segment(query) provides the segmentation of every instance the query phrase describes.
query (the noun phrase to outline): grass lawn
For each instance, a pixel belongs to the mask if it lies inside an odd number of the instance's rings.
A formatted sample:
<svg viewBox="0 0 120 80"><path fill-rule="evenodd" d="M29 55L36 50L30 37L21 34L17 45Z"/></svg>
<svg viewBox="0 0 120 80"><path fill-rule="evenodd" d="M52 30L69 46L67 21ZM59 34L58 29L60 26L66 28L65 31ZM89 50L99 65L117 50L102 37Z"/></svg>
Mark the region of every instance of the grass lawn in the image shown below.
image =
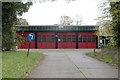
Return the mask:
<svg viewBox="0 0 120 80"><path fill-rule="evenodd" d="M87 53L87 55L97 59L106 62L106 63L110 63L110 64L118 64L118 58L117 57L115 58L115 62L113 63L113 59L111 54L103 54L101 52L98 52L96 51L95 53L94 52L89 52L89 53ZM117 56L117 55L116 56Z"/></svg>
<svg viewBox="0 0 120 80"><path fill-rule="evenodd" d="M34 67L43 56L43 54L36 52L30 52L30 53L28 57L26 56L27 52L19 51L3 51L2 54L2 77L5 78L23 78L28 75L27 74L26 72L27 72Z"/></svg>

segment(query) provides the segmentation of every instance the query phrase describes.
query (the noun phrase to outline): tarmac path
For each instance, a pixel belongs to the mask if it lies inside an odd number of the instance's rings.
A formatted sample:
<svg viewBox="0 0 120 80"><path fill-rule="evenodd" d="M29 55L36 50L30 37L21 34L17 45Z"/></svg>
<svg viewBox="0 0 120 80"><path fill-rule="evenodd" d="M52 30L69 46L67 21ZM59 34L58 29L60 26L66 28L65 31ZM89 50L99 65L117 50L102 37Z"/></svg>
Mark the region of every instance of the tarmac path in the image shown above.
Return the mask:
<svg viewBox="0 0 120 80"><path fill-rule="evenodd" d="M41 53L45 54L45 58L41 61L40 62L35 68L31 70L30 75L26 78L118 78L118 69L114 66L112 66L96 59L90 57L85 55L85 53L92 51L92 49L35 49L29 51L34 51L43 52Z"/></svg>

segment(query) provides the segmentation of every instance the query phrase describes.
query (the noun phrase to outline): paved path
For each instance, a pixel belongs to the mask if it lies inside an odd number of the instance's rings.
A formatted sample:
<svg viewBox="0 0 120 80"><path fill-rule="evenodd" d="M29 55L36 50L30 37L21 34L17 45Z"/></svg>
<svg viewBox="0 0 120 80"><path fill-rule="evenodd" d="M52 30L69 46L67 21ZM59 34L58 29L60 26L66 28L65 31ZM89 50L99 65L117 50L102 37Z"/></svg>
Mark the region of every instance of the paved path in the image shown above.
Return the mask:
<svg viewBox="0 0 120 80"><path fill-rule="evenodd" d="M56 49L58 50L52 49L39 49L41 50L36 50L34 51L39 51L44 53L46 55L45 57L36 68L32 70L30 76L29 74L28 78L118 78L118 69L116 69L116 68L105 63L92 58L85 55L85 53L90 51L93 49L65 49L67 50L61 49Z"/></svg>

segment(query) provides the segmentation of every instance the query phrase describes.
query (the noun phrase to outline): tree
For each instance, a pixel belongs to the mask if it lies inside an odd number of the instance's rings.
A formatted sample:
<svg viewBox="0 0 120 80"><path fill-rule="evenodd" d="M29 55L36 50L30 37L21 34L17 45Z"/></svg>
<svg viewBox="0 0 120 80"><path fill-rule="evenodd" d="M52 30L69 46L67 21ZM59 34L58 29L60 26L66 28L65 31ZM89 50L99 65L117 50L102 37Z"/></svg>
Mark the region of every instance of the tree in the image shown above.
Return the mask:
<svg viewBox="0 0 120 80"><path fill-rule="evenodd" d="M101 13L100 14L100 15L97 20L98 20L97 26L98 24L99 26L99 35L104 36L112 36L113 34L111 23L112 19L112 17L110 13L110 2L106 0L100 0L100 4L98 6Z"/></svg>
<svg viewBox="0 0 120 80"><path fill-rule="evenodd" d="M116 42L116 46L120 47L120 1L116 2L112 2L110 3L111 7L110 11L112 15L112 19L113 33L115 34L113 34L115 42Z"/></svg>
<svg viewBox="0 0 120 80"><path fill-rule="evenodd" d="M29 25L26 19L23 19L21 18L17 20L16 23L18 25Z"/></svg>
<svg viewBox="0 0 120 80"><path fill-rule="evenodd" d="M2 2L2 50L7 50L8 51L12 49L10 48L13 48L15 44L15 32L16 34L15 29L15 24L17 20L17 16L21 16L23 13L27 12L29 8L32 4L32 2L23 3L21 2Z"/></svg>
<svg viewBox="0 0 120 80"><path fill-rule="evenodd" d="M73 19L69 16L64 16L66 15L60 17L60 25L72 25L73 21Z"/></svg>
<svg viewBox="0 0 120 80"><path fill-rule="evenodd" d="M74 20L76 26L77 25L81 25L81 24L83 20L81 19L83 18L78 15L77 14Z"/></svg>
<svg viewBox="0 0 120 80"><path fill-rule="evenodd" d="M115 45L119 47L120 47L120 1L112 2L105 0L107 1L100 0L103 2L101 3L100 4L100 9L102 13L102 14L99 18L99 25L102 27L99 27L103 29L101 29L100 33L101 31L107 33L108 31L108 34L112 34L113 38L114 36ZM101 33L103 34L105 33Z"/></svg>

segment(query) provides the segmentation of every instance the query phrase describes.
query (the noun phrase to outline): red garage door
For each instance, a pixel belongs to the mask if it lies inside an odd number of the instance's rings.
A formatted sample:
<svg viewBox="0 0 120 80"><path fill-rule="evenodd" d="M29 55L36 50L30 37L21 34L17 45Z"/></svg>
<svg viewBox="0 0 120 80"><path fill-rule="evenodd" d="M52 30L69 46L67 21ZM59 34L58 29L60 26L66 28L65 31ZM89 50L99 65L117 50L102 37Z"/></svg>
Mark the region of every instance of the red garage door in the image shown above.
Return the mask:
<svg viewBox="0 0 120 80"><path fill-rule="evenodd" d="M55 34L56 36L55 32L38 32L37 37L37 48L55 48L56 44L56 39Z"/></svg>
<svg viewBox="0 0 120 80"><path fill-rule="evenodd" d="M23 49L28 48L29 43L28 38L28 34L31 32L20 32L16 33L18 34L18 39L17 37L18 44L18 48ZM33 41L31 41L30 44L30 48L35 48L35 40Z"/></svg>
<svg viewBox="0 0 120 80"><path fill-rule="evenodd" d="M76 48L76 37L75 32L59 32L58 35L58 48Z"/></svg>
<svg viewBox="0 0 120 80"><path fill-rule="evenodd" d="M96 36L94 32L79 32L78 35L78 48L96 48Z"/></svg>

